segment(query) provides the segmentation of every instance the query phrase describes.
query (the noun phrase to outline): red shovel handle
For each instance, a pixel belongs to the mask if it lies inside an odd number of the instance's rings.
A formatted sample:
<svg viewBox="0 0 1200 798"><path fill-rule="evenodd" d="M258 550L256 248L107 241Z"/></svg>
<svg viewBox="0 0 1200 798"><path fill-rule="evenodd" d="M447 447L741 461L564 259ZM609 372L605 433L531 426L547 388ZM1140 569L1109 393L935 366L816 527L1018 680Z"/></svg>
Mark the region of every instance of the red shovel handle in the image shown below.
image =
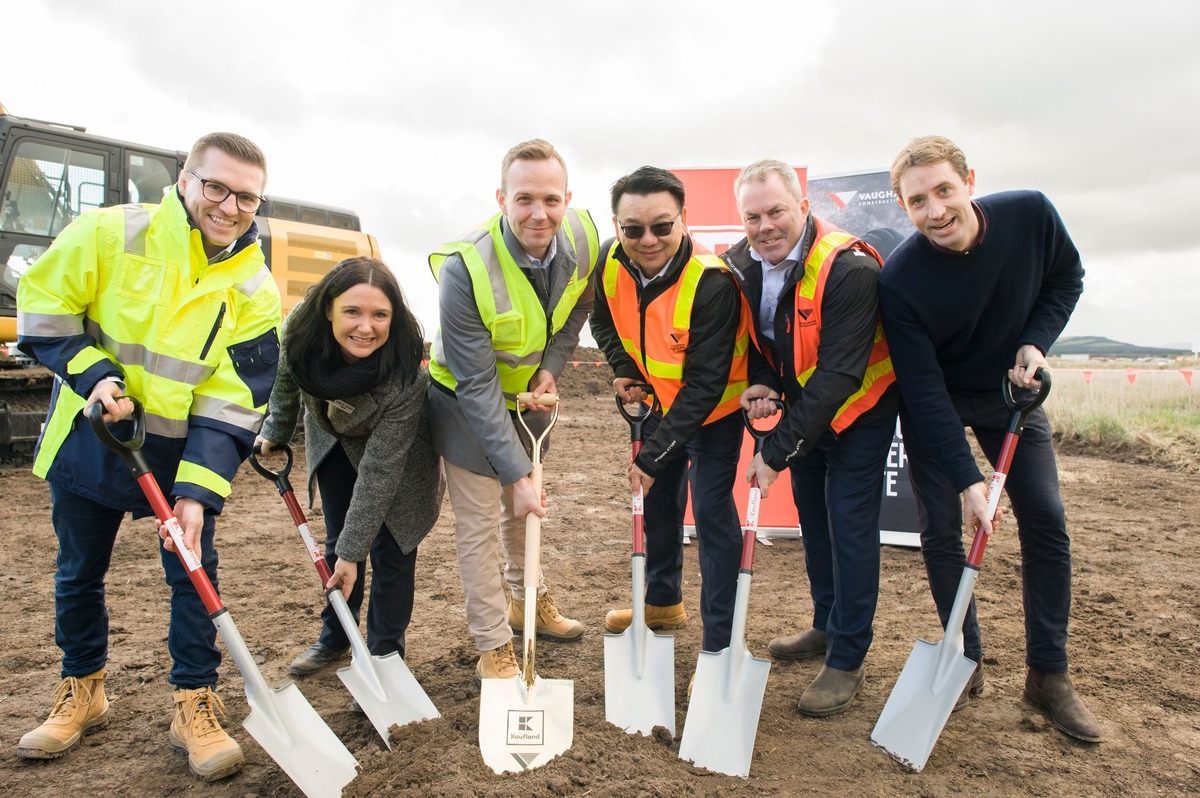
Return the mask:
<svg viewBox="0 0 1200 798"><path fill-rule="evenodd" d="M287 443L277 447L286 457L284 464L277 472L266 467L258 458L256 453L250 454L249 461L254 470L267 479L274 483L285 504L293 521L303 540L321 580L322 588L332 579L332 573L322 553L316 547L308 530L307 519L296 497L288 477L293 463L293 451Z"/></svg>
<svg viewBox="0 0 1200 798"><path fill-rule="evenodd" d="M1012 461L1017 443L1029 415L1045 401L1051 389L1051 377L1048 369L1040 368L1036 375L1041 384L1040 390L1026 401L1020 401L1014 397L1012 384L1007 377L1003 378L1002 389L1006 404L1012 413L988 490L988 513L993 516L998 505L1000 493L1003 489ZM973 543L967 556L967 566L979 569L990 535L983 533L981 524L976 527Z"/></svg>
<svg viewBox="0 0 1200 798"><path fill-rule="evenodd" d="M661 406L652 386L646 383L634 383L630 387L639 389L651 396L652 402L649 406L642 402L637 402L637 412L631 412L626 409L626 404L620 395L615 396L616 404L620 413L630 426L631 446L631 462L635 461L640 453L643 443L643 428L645 423ZM645 554L643 502L645 497L634 495L632 499L633 507L633 554L636 556Z"/></svg>
<svg viewBox="0 0 1200 798"><path fill-rule="evenodd" d="M758 517L761 492L757 476L752 477L747 512L747 523L744 529L740 570L752 573L755 545L757 537ZM770 428L762 429L755 427L747 411L743 408L742 415L744 424L754 440L753 450L756 455L761 451L763 441L781 424L786 413L786 405L779 399L771 399L772 404L776 405L780 412L774 424Z"/></svg>
<svg viewBox="0 0 1200 798"><path fill-rule="evenodd" d="M123 396L133 403L133 436L128 440L122 441L115 437L103 419L104 407L99 401L91 407L88 418L93 431L104 445L121 457L145 495L158 520L170 530L176 553L179 558L210 616L222 612L225 608L201 564L198 555L183 545L182 528L153 475L141 451L145 436L144 410L141 402L131 396Z"/></svg>

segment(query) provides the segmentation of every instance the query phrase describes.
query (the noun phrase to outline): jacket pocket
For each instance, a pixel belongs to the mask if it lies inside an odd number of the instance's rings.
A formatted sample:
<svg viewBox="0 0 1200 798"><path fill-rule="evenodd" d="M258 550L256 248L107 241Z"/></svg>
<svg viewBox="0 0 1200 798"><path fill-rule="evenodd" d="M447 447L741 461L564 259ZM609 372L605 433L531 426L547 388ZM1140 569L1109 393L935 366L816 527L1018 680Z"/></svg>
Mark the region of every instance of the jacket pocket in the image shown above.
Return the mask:
<svg viewBox="0 0 1200 798"><path fill-rule="evenodd" d="M266 405L274 383L280 347L277 331L273 328L254 339L229 346L227 350L238 376L249 389L256 407Z"/></svg>

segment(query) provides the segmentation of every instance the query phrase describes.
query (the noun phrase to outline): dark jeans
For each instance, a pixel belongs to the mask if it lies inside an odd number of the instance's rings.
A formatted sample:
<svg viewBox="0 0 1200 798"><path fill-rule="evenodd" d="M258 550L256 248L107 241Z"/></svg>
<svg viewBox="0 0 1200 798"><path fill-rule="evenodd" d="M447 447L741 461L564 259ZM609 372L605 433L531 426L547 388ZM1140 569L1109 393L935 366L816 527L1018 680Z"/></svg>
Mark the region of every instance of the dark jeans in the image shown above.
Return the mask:
<svg viewBox="0 0 1200 798"><path fill-rule="evenodd" d="M1018 526L1018 536L1021 549L1027 665L1043 672L1060 673L1067 671L1066 641L1071 599L1071 559L1064 507L1059 492L1057 466L1052 444L1050 425L1042 408L1032 412L1016 447L1005 486ZM962 537L961 497L917 435L905 411L900 412L910 476L917 502L923 555L931 589L943 626L947 621L966 560ZM996 463L1011 414L998 394L994 399L951 397L963 424L971 428L989 462ZM983 656L975 604L972 600L963 628L965 656L978 660Z"/></svg>
<svg viewBox="0 0 1200 798"><path fill-rule="evenodd" d="M103 668L107 662L109 618L105 602L105 581L117 532L126 514L51 484L52 521L58 542L55 600L56 615L55 642L63 652L61 677L88 675ZM215 644L216 629L177 555L158 547L171 597L168 648L173 661L168 681L182 690L216 685L221 655ZM200 554L204 570L216 588L218 555L214 547L215 516L206 511L202 528ZM148 520L138 524L139 534L152 534Z"/></svg>
<svg viewBox="0 0 1200 798"><path fill-rule="evenodd" d="M416 549L407 555L403 553L385 524L377 534L369 554L372 569L371 592L367 615L367 646L373 655L383 655L398 651L402 658L405 652L405 632L410 621L414 604ZM344 525L358 473L338 444L317 468L316 475L321 496L326 527L325 560L332 571L338 559L335 553L336 545ZM349 640L332 606L327 603L322 613L322 628L318 642L329 649L340 651L349 648ZM347 602L357 622L363 601L366 563L360 562L357 569L357 578Z"/></svg>
<svg viewBox="0 0 1200 798"><path fill-rule="evenodd" d="M841 670L855 670L862 664L873 639L873 621L878 597L880 562L879 519L882 503L884 467L895 431L895 415L883 419L853 426L836 436L827 429L811 452L794 460L789 467L793 497L801 520L803 544L813 606L813 627L827 632L826 665Z"/></svg>
<svg viewBox="0 0 1200 798"><path fill-rule="evenodd" d="M744 431L740 412L703 426L686 445L687 457L676 457L656 480L644 499L644 516L646 540L647 590L646 603L656 606L669 606L682 602L683 528L689 483L699 549L698 553L701 576L701 617L703 625L703 651L719 651L729 646L741 553L742 529L732 494ZM647 421L645 432L647 438L657 429L661 416Z"/></svg>

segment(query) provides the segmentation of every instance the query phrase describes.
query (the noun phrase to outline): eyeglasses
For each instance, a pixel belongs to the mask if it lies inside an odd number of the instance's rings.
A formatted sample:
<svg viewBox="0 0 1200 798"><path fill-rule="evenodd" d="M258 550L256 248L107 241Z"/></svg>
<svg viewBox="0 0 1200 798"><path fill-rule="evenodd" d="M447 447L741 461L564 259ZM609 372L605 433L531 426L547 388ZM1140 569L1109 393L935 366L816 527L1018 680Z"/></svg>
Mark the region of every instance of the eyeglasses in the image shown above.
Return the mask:
<svg viewBox="0 0 1200 798"><path fill-rule="evenodd" d="M680 219L681 213L671 220L652 223L648 227L653 236L657 238L662 238L668 236L671 232L676 221ZM620 229L623 235L627 238L633 240L640 240L644 235L647 229L647 225L621 225Z"/></svg>
<svg viewBox="0 0 1200 798"><path fill-rule="evenodd" d="M201 182L203 196L210 202L223 203L231 194L235 194L231 189L218 182L202 178L189 168L188 173L197 178ZM246 213L255 213L264 201L265 197L245 192L236 192L236 203L238 209Z"/></svg>

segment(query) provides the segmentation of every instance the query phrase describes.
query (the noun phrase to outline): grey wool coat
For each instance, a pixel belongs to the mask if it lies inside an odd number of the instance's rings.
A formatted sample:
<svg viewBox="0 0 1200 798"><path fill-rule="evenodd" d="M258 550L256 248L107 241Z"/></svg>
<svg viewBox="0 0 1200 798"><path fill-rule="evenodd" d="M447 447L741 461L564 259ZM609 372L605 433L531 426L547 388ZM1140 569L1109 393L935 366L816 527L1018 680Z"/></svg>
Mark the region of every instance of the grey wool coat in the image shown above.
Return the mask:
<svg viewBox="0 0 1200 798"><path fill-rule="evenodd" d="M305 409L304 424L309 491L312 496L316 469L338 442L358 472L344 528L339 537L335 553L341 559L358 562L366 560L380 528L384 523L404 553L410 553L428 533L439 516L445 488L441 460L432 445L426 402L428 371L421 367L417 379L406 385L398 373L372 390L358 396L326 402L301 391L294 381L285 350L280 358L276 381L269 402L269 413L260 435L273 443L289 443L294 433L301 403Z"/></svg>

